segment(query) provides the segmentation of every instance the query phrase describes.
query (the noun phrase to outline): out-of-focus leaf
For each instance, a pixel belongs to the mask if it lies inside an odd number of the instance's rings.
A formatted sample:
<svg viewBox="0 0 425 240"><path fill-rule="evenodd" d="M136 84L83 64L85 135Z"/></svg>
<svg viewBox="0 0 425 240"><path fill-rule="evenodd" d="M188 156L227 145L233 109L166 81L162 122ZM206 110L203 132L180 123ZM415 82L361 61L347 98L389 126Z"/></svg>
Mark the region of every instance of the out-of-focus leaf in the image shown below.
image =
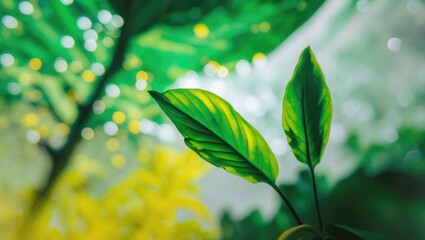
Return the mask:
<svg viewBox="0 0 425 240"><path fill-rule="evenodd" d="M163 15L158 21L161 23L136 36L129 50L142 60L140 68L152 74L156 81L150 83L153 89L162 89L189 71L201 72L206 65L218 69L234 70L238 61L245 60L252 62L263 61L266 55L277 46L312 15L321 5L323 1L314 1L307 4L302 1L270 1L266 2L258 1L247 1L232 0L222 4L218 1L205 1L200 4L192 4L196 7L181 6L173 11ZM134 68L129 70L134 76L139 68ZM161 64L157 64L160 60Z"/></svg>
<svg viewBox="0 0 425 240"><path fill-rule="evenodd" d="M287 86L283 103L283 127L289 143L296 158L301 162L307 164L310 168L314 168L320 161L329 137L332 115L332 104L330 92L325 82L325 78L317 61L310 47L307 47L302 53L293 75Z"/></svg>
<svg viewBox="0 0 425 240"><path fill-rule="evenodd" d="M283 219L279 217L279 220L275 221L265 221L261 214L258 210L254 210L254 211L240 221L236 221L231 217L229 213L224 214L221 220L221 232L222 234L220 239L224 240L243 239L276 239L281 233L282 229L286 229L290 225L292 225L292 217L283 215ZM279 212L286 213L286 205L285 207L280 208ZM288 226L286 226L287 222Z"/></svg>
<svg viewBox="0 0 425 240"><path fill-rule="evenodd" d="M304 224L303 225L299 225L286 230L286 231L282 233L278 239L279 240L321 240L320 235L315 228L310 225Z"/></svg>
<svg viewBox="0 0 425 240"><path fill-rule="evenodd" d="M277 161L269 146L259 132L236 112L228 102L214 94L207 91L196 89L177 89L160 93L152 91L150 93L162 109L171 119L185 139L186 145L197 153L205 160L218 167L220 167L231 173L244 178L253 183L261 182L274 183L278 174L278 168Z"/></svg>
<svg viewBox="0 0 425 240"><path fill-rule="evenodd" d="M192 0L180 1L165 0L155 1L141 1L129 0L125 1L115 0L108 0L116 12L126 19L129 26L129 36L132 36L144 31L154 23L162 20L169 24L187 24L188 21L193 20L200 17L213 8L224 2L223 0L196 1ZM188 11L197 11L196 15L188 13Z"/></svg>
<svg viewBox="0 0 425 240"><path fill-rule="evenodd" d="M0 97L9 101L27 100L28 92L43 88L42 81L34 81L36 73L54 78L62 89L56 92L54 97L48 96L51 92L41 91L40 98L31 98L31 104L36 106L47 105L55 116L63 115L62 110L53 105L52 99L66 99L68 93L72 93L75 106L86 103L102 75L102 71L92 71L100 65L107 71L120 35L125 32L126 36L133 36L126 50L126 58L122 68L107 81L120 88L119 98L104 96L96 106L102 106L95 119L90 120L87 126L92 128L111 120L112 114L118 110L126 114L126 121L119 128L129 128L131 122L158 115L158 111L152 111L152 103L144 89L163 89L171 84L178 78L191 70L199 72L208 64L231 70L235 68L237 62L243 59L249 62L263 58L311 16L323 4L323 0L315 1L307 4L303 1L247 1L234 0L223 2L222 0L200 1L189 0L185 1L118 1L75 1L71 4L64 4L60 1L50 4L38 1L31 2L34 9L34 15L19 14L19 2L7 1L0 4L3 16L9 15L17 19L18 25L12 30L1 25L0 54L9 53L15 58L14 66L0 68ZM109 23L102 23L98 17L101 12L113 15ZM144 87L138 74L142 70L149 76ZM96 42L95 50L86 50L88 39ZM19 94L10 92L10 84L21 87ZM38 68L29 62L35 59L40 60L41 64ZM137 105L139 110L122 106L125 105ZM119 25L120 15L124 21L124 27ZM72 122L76 116L64 117ZM64 42L72 44L65 47ZM259 58L254 58L258 52ZM29 64L33 69L28 69Z"/></svg>
<svg viewBox="0 0 425 240"><path fill-rule="evenodd" d="M385 240L388 238L386 238L380 234L376 233L368 232L360 230L347 226L335 224L328 224L324 229L326 237L331 237L335 239L348 240Z"/></svg>

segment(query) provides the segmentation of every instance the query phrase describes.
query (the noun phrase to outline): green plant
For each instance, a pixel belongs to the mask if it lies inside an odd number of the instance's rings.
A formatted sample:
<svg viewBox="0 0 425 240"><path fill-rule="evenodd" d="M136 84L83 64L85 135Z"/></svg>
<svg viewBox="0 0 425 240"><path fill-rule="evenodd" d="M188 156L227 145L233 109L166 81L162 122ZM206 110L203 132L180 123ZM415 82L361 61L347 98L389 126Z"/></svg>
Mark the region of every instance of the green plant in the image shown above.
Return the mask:
<svg viewBox="0 0 425 240"><path fill-rule="evenodd" d="M329 137L332 114L332 103L331 96L320 67L310 47L307 47L302 53L293 75L287 86L283 102L282 125L287 137L288 142L297 160L308 165L311 174L319 228L318 230L310 225L304 224L288 198L275 182L279 171L276 158L265 140L258 131L241 116L227 101L208 91L197 89L179 89L171 90L161 93L150 91L151 96L155 99L164 112L168 115L182 135L187 146L208 162L233 174L244 178L252 183L264 182L276 190L287 206L297 225L285 231L279 238L283 240L302 239L381 239L381 235L360 231L349 227L336 224L329 224L323 226L317 192L314 168L320 161Z"/></svg>

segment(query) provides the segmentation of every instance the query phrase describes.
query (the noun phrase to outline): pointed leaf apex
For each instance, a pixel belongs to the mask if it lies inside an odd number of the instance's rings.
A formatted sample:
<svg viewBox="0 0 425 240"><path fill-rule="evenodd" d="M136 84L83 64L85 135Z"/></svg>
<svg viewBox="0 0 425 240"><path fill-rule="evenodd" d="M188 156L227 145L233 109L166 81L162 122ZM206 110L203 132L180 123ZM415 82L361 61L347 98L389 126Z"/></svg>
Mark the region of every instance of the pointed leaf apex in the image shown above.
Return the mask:
<svg viewBox="0 0 425 240"><path fill-rule="evenodd" d="M301 56L302 57L306 59L311 59L312 57L315 58L314 52L313 51L310 45L309 45L302 51Z"/></svg>
<svg viewBox="0 0 425 240"><path fill-rule="evenodd" d="M160 95L160 93L153 90L148 90L147 93L148 91L149 95L155 99Z"/></svg>

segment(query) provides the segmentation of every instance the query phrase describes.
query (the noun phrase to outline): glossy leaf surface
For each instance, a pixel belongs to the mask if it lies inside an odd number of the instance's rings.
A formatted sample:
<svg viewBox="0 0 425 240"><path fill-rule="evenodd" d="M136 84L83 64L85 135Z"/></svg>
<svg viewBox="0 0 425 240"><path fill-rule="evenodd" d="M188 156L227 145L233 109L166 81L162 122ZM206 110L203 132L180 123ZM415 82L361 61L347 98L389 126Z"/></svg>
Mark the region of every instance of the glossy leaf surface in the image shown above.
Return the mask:
<svg viewBox="0 0 425 240"><path fill-rule="evenodd" d="M312 240L321 239L319 234L311 225L303 224L304 225L299 225L295 227L288 229L284 232L282 234L278 239L279 240Z"/></svg>
<svg viewBox="0 0 425 240"><path fill-rule="evenodd" d="M177 89L160 93L152 91L150 93L162 109L170 118L184 137L186 145L197 153L205 160L218 167L220 167L231 173L244 178L253 183L261 182L274 183L278 174L278 168L277 161L269 146L257 130L244 119L234 109L227 101L210 92L197 89Z"/></svg>
<svg viewBox="0 0 425 240"><path fill-rule="evenodd" d="M326 84L324 75L310 47L307 47L302 53L293 75L287 86L283 103L283 127L289 143L296 158L301 162L309 165L313 169L320 161L329 137L332 115L332 103L329 89Z"/></svg>

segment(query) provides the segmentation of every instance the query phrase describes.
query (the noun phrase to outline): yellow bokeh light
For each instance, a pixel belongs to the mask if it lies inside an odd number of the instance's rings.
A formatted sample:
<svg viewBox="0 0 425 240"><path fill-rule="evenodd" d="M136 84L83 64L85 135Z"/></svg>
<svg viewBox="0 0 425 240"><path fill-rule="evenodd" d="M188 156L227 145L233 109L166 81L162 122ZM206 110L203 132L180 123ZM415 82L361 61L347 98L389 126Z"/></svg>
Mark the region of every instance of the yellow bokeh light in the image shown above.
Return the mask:
<svg viewBox="0 0 425 240"><path fill-rule="evenodd" d="M18 75L18 79L21 85L26 86L31 84L31 75L27 73L21 73Z"/></svg>
<svg viewBox="0 0 425 240"><path fill-rule="evenodd" d="M29 66L32 70L37 71L42 67L42 61L38 58L32 58L29 62Z"/></svg>
<svg viewBox="0 0 425 240"><path fill-rule="evenodd" d="M227 76L229 72L227 68L223 66L220 66L217 71L217 75L222 78L226 77Z"/></svg>
<svg viewBox="0 0 425 240"><path fill-rule="evenodd" d="M89 83L93 83L95 81L96 77L94 73L90 70L84 70L82 74L82 79L87 82Z"/></svg>
<svg viewBox="0 0 425 240"><path fill-rule="evenodd" d="M143 71L138 71L140 72L137 72L136 76L136 80L146 80L144 81L148 80L149 76L147 72Z"/></svg>
<svg viewBox="0 0 425 240"><path fill-rule="evenodd" d="M117 111L113 113L112 119L115 123L120 124L124 123L126 119L126 115L123 112Z"/></svg>
<svg viewBox="0 0 425 240"><path fill-rule="evenodd" d="M260 52L258 53L256 53L253 57L253 62L255 62L259 61L264 60L266 59L266 55Z"/></svg>
<svg viewBox="0 0 425 240"><path fill-rule="evenodd" d="M122 155L120 154L116 154L112 156L111 161L112 166L118 169L120 169L125 166L126 162L126 158Z"/></svg>
<svg viewBox="0 0 425 240"><path fill-rule="evenodd" d="M216 67L217 69L220 65L218 62L214 61L209 61L208 64L210 64Z"/></svg>
<svg viewBox="0 0 425 240"><path fill-rule="evenodd" d="M128 125L128 130L131 132L129 133L136 134L140 133L140 128L139 121L135 120L132 120Z"/></svg>
<svg viewBox="0 0 425 240"><path fill-rule="evenodd" d="M131 55L127 57L123 64L123 68L126 70L130 70L136 68L141 67L142 63L142 60L138 57L135 55Z"/></svg>
<svg viewBox="0 0 425 240"><path fill-rule="evenodd" d="M267 32L269 31L271 27L269 23L265 21L263 23L262 21L259 25L259 30L263 32Z"/></svg>
<svg viewBox="0 0 425 240"><path fill-rule="evenodd" d="M193 31L194 31L195 36L197 36L199 38L205 38L209 35L210 31L208 27L204 24L196 24L194 27Z"/></svg>
<svg viewBox="0 0 425 240"><path fill-rule="evenodd" d="M37 114L33 113L28 113L23 116L21 120L22 125L26 127L31 127L36 126L39 122L39 118Z"/></svg>
<svg viewBox="0 0 425 240"><path fill-rule="evenodd" d="M79 61L74 60L76 61L72 61L70 65L70 70L75 73L78 73L82 71L83 67L82 63Z"/></svg>
<svg viewBox="0 0 425 240"><path fill-rule="evenodd" d="M112 38L107 36L108 37L105 37L102 41L102 42L106 47L110 47L114 46L114 40Z"/></svg>
<svg viewBox="0 0 425 240"><path fill-rule="evenodd" d="M44 139L48 137L49 133L49 127L46 125L43 124L36 127L38 128L36 129L39 134L41 139Z"/></svg>
<svg viewBox="0 0 425 240"><path fill-rule="evenodd" d="M106 142L106 147L109 151L114 152L112 151L117 151L119 149L120 145L119 140L116 138L109 138Z"/></svg>
<svg viewBox="0 0 425 240"><path fill-rule="evenodd" d="M56 130L59 135L67 135L69 133L70 129L70 128L67 124L63 123L60 123L56 124Z"/></svg>

